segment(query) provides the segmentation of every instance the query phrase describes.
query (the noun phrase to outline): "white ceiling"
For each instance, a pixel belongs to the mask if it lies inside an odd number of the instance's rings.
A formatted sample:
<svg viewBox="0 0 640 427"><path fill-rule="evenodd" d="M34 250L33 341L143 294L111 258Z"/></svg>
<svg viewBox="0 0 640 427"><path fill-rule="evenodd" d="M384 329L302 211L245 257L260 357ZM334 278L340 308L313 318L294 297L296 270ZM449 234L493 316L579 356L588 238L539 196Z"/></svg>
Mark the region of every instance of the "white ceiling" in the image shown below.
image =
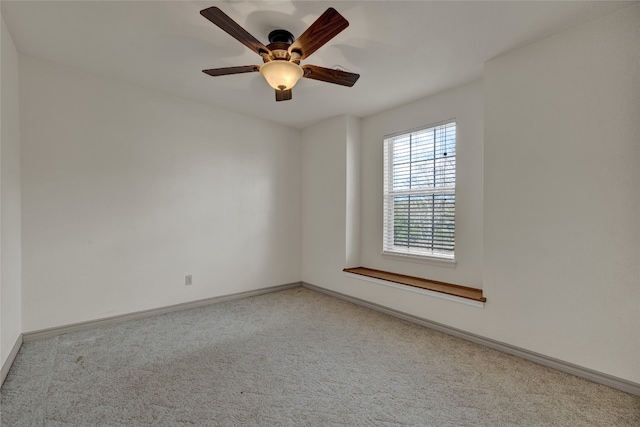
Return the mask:
<svg viewBox="0 0 640 427"><path fill-rule="evenodd" d="M634 3L630 2L587 2L531 1L489 2L370 1L348 2L322 1L223 2L175 1L3 1L2 14L19 52L107 77L299 128L339 114L350 114L363 117L438 92L481 76L484 62L495 56L549 36ZM258 65L262 62L257 55L201 16L198 11L214 4L266 45L268 32L277 28L287 29L297 37L329 6L335 7L350 23L349 27L303 62L331 68L338 66L361 75L353 89L303 78L293 90L293 100L275 103L273 91L258 73L211 77L201 73L202 69L241 65Z"/></svg>

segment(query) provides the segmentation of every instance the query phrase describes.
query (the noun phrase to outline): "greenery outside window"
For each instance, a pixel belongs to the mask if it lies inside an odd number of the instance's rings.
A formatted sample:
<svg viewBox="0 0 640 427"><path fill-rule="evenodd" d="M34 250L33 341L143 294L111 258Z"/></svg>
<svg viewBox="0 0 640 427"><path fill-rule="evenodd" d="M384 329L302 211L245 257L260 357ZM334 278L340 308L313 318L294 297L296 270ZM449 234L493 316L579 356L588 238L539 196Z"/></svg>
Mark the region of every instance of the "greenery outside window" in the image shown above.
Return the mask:
<svg viewBox="0 0 640 427"><path fill-rule="evenodd" d="M384 138L384 214L383 253L429 257L453 260L455 247L455 189L456 167L456 123L454 119L422 128Z"/></svg>

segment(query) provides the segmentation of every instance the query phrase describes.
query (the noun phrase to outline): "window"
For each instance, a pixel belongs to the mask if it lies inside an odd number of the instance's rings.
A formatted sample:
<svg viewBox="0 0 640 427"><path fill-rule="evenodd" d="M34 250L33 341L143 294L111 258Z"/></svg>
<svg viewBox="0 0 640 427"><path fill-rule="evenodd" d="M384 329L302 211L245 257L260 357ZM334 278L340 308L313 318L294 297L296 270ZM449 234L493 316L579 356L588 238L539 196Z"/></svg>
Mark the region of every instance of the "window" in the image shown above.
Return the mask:
<svg viewBox="0 0 640 427"><path fill-rule="evenodd" d="M455 186L456 164L456 120L450 120L406 133L386 137L384 141L384 218L383 249L385 253L454 259L455 239Z"/></svg>

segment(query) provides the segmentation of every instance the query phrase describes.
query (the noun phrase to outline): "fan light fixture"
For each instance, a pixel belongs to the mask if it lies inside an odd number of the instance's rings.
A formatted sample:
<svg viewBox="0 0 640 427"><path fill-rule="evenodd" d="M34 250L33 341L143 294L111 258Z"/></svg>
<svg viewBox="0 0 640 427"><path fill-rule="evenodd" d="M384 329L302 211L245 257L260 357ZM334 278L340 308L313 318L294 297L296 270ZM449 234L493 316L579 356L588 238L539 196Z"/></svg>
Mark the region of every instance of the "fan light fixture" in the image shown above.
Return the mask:
<svg viewBox="0 0 640 427"><path fill-rule="evenodd" d="M300 61L304 60L350 25L347 20L334 9L330 7L296 39L289 31L282 29L275 29L268 34L269 44L265 46L236 22L217 7L214 6L201 10L200 14L261 57L263 61L262 65L251 65L206 69L204 73L213 77L246 73L260 72L267 82L275 91L275 101L286 101L292 99L292 89L301 77L349 87L353 86L360 76L354 73L337 69L333 69L307 64L300 66Z"/></svg>
<svg viewBox="0 0 640 427"><path fill-rule="evenodd" d="M275 60L262 64L259 71L271 87L277 90L289 90L294 87L297 82L303 75L303 71L300 66L292 62L284 60Z"/></svg>

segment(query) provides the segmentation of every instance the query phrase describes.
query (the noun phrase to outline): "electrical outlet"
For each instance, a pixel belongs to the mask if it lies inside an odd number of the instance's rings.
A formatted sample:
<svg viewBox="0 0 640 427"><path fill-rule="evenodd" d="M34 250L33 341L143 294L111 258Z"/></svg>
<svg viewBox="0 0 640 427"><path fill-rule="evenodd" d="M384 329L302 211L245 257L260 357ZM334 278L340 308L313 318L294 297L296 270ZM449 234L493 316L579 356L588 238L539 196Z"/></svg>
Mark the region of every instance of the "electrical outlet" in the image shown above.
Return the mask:
<svg viewBox="0 0 640 427"><path fill-rule="evenodd" d="M187 286L192 285L192 275L186 275L185 278L185 285Z"/></svg>

